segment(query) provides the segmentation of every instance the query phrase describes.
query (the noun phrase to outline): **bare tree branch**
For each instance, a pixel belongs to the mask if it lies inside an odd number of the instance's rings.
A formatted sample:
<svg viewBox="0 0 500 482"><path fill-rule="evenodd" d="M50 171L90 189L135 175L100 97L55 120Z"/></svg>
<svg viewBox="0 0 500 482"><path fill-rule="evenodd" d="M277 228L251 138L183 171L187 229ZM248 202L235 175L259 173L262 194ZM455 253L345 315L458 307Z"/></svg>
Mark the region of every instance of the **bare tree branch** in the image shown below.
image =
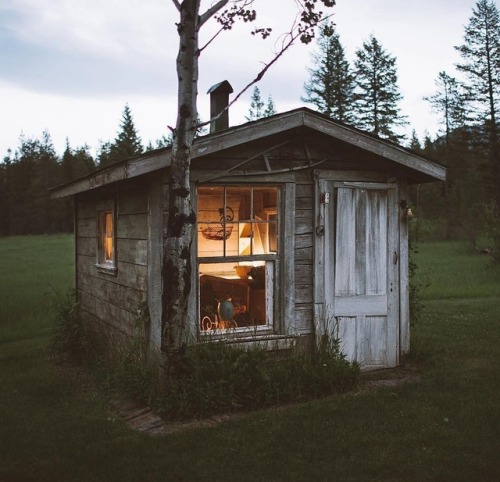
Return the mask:
<svg viewBox="0 0 500 482"><path fill-rule="evenodd" d="M218 3L223 3L223 5L213 12L212 10L219 5L217 4L200 17L199 27L200 27L219 10L226 4L228 3L228 0L222 0ZM226 28L223 26L213 35L211 39L207 41L205 45L198 50L199 54L209 46ZM243 2L242 6L240 7L239 12L243 11L245 7L252 4L255 0L235 0L234 3L238 3ZM208 14L207 18L202 21L202 17L204 17ZM211 11L212 13L209 15L208 15Z"/></svg>
<svg viewBox="0 0 500 482"><path fill-rule="evenodd" d="M224 27L221 27L212 37L211 39L207 41L203 47L199 48L198 52L199 54L209 46L224 30Z"/></svg>
<svg viewBox="0 0 500 482"><path fill-rule="evenodd" d="M197 124L196 127L197 128L203 127L220 118L222 114L230 108L250 87L259 82L272 65L274 65L277 61L294 42L300 35L300 32L296 32L295 34L290 33L290 36L287 42L283 44L279 52L277 52L273 59L264 66L254 79L250 82L228 103L227 107L223 110L216 116L205 122Z"/></svg>
<svg viewBox="0 0 500 482"><path fill-rule="evenodd" d="M211 7L204 13L199 17L199 25L198 23L199 28L216 13L227 4L229 0L219 0L216 4Z"/></svg>
<svg viewBox="0 0 500 482"><path fill-rule="evenodd" d="M291 31L283 35L283 39L279 51L275 54L274 58L263 67L254 79L245 86L228 104L219 114L207 121L201 123L197 123L195 127L197 129L208 125L212 122L218 120L222 115L226 111L251 87L260 81L266 73L294 43L304 33L300 29L296 29L296 22ZM317 25L329 19L333 15L328 15L322 18L315 24Z"/></svg>
<svg viewBox="0 0 500 482"><path fill-rule="evenodd" d="M172 0L173 3L179 12L180 12L181 8L181 6L178 0Z"/></svg>

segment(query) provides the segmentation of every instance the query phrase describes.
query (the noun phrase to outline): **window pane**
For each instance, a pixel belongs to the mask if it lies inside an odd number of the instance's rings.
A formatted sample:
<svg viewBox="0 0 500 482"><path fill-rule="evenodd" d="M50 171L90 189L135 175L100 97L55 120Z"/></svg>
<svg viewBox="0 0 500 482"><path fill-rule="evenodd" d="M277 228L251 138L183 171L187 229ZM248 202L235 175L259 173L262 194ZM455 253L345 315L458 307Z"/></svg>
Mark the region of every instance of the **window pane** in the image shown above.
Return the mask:
<svg viewBox="0 0 500 482"><path fill-rule="evenodd" d="M225 228L224 215L224 188L220 187L202 187L198 189L198 208L197 212L198 226L198 252L199 256L224 256L224 241L228 234Z"/></svg>
<svg viewBox="0 0 500 482"><path fill-rule="evenodd" d="M104 257L106 262L113 262L113 217L111 212L105 212L104 215L105 232L104 247Z"/></svg>
<svg viewBox="0 0 500 482"><path fill-rule="evenodd" d="M254 329L272 322L272 306L266 306L266 300L273 297L265 295L268 290L270 295L274 289L274 282L266 283L266 265L271 272L275 262L269 261L267 262L255 262L246 264L222 263L208 263L200 264L199 270L200 316L200 329L205 332L218 330L246 328Z"/></svg>
<svg viewBox="0 0 500 482"><path fill-rule="evenodd" d="M261 255L278 252L278 237L277 210L279 189L275 187L243 187L199 187L198 192L198 256L203 257L242 256Z"/></svg>

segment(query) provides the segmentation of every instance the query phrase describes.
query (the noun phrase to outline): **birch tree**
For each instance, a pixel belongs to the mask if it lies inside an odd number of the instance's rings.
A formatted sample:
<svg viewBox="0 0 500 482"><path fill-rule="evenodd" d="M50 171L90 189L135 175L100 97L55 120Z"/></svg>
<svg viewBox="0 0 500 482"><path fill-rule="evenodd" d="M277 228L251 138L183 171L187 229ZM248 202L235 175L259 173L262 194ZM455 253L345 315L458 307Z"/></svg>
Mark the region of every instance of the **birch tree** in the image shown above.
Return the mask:
<svg viewBox="0 0 500 482"><path fill-rule="evenodd" d="M166 378L176 377L177 368L183 352L188 318L188 300L191 289L191 248L195 230L196 216L192 205L190 183L190 168L193 143L197 128L198 65L200 55L213 38L204 45L199 46L199 33L209 20L215 20L219 26L218 35L230 30L237 21L254 22L258 13L254 8L254 0L220 0L212 3L206 10L202 11L201 0L172 0L179 14L177 28L179 43L176 65L178 85L177 95L178 105L176 126L174 130L169 181L169 191L167 233L164 245L162 274L163 278L162 309L162 338L161 349L166 357ZM319 9L333 7L336 0L289 0L297 9L297 16L289 21L291 25L289 32L281 36L281 44L274 56L234 98L230 105L236 101L246 90L258 82L272 65L297 41L308 44L314 37L316 28L328 15ZM252 34L265 38L273 34L270 28L262 27L253 29Z"/></svg>

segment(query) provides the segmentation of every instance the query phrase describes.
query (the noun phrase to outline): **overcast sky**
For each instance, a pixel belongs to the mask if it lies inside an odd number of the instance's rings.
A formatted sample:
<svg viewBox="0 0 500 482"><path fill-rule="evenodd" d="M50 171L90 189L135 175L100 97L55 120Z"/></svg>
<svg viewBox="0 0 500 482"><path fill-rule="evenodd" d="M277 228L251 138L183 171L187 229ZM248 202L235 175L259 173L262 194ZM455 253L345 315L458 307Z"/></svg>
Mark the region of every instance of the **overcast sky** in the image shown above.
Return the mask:
<svg viewBox="0 0 500 482"><path fill-rule="evenodd" d="M30 137L40 137L43 130L49 130L58 153L62 154L67 136L72 147L88 144L94 153L100 142L115 138L125 103L130 105L136 126L145 144L168 133L167 125L175 125L176 101L175 59L177 47L176 23L178 16L171 0L0 0L0 159L6 154L8 148L16 149L21 132ZM436 118L422 97L434 93L434 82L440 70L456 75L453 66L459 59L453 47L462 43L464 28L471 16L476 0L337 0L333 18L349 60L353 62L356 51L372 33L386 50L397 58L400 90L404 98L400 108L410 121L407 135L415 128L420 137L427 129L432 135L437 131ZM228 79L238 92L274 54L276 37L264 41L250 36L250 25L243 25L219 37L201 56L198 105L201 117L208 120L209 100L205 93L212 84ZM307 67L311 67L310 54L317 46L296 44L267 74L259 86L264 100L271 94L279 112L302 106L303 85L308 78ZM272 26L275 33L284 32L289 28L296 12L293 0L256 0L258 15L257 26ZM251 90L231 109L230 125L243 123L248 112ZM202 39L208 38L211 25L202 34ZM202 0L202 5L210 5L212 1Z"/></svg>

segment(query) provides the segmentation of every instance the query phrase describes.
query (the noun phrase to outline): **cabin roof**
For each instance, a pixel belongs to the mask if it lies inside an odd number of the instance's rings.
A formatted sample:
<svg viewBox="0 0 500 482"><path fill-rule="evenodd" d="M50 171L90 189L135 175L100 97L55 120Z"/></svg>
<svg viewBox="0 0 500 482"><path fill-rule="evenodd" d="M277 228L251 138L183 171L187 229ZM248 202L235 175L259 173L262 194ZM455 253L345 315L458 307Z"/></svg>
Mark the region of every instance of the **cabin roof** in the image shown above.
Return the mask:
<svg viewBox="0 0 500 482"><path fill-rule="evenodd" d="M438 164L392 142L382 139L353 127L342 124L305 107L239 125L198 138L194 140L192 159L197 159L246 144L264 140L273 136L295 132L299 129L309 133L315 133L338 141L370 153L383 159L391 161L397 166L403 167L412 174L413 182L445 181L446 177L446 168ZM98 170L88 175L52 189L52 198L59 198L94 189L115 182L143 175L170 166L171 162L171 148L162 148L128 159Z"/></svg>

